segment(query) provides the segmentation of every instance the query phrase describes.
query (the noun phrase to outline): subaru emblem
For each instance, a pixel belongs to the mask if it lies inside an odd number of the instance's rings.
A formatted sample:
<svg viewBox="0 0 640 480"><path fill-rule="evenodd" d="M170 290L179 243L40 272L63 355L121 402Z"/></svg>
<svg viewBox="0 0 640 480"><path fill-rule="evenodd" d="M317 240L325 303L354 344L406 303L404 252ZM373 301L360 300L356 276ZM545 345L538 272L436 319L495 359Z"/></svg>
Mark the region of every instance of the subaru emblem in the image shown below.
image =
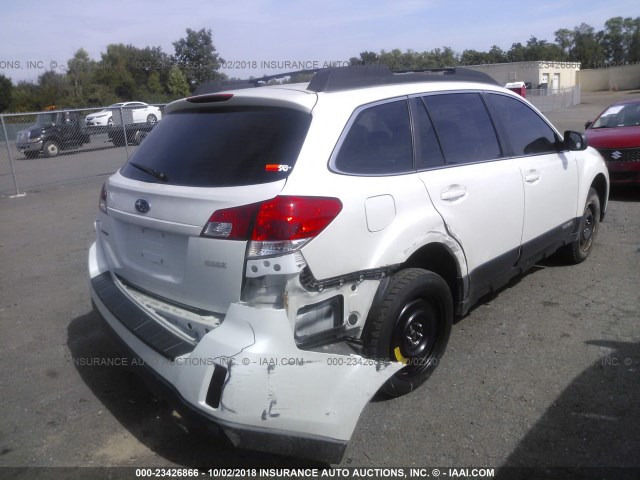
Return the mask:
<svg viewBox="0 0 640 480"><path fill-rule="evenodd" d="M149 212L150 208L150 205L148 201L144 199L137 199L135 203L135 207L138 212L143 214Z"/></svg>

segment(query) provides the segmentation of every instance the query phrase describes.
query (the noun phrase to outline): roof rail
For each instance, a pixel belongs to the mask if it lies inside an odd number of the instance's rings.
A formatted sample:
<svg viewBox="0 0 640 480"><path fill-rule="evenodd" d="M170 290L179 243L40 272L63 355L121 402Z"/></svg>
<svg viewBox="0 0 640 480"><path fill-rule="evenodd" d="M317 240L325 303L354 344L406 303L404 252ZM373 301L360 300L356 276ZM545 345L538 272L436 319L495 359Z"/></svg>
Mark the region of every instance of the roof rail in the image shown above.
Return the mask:
<svg viewBox="0 0 640 480"><path fill-rule="evenodd" d="M324 69L318 72L309 83L308 89L317 92L331 92L364 87L424 82L429 81L458 81L475 82L499 85L495 80L486 73L474 70L456 67L448 68L420 69L393 71L384 66L349 66Z"/></svg>
<svg viewBox="0 0 640 480"><path fill-rule="evenodd" d="M310 69L308 70L304 70L282 73L243 80L225 80L208 82L197 87L193 95L195 96L219 92L229 90L233 90L257 87L265 85L272 80L289 77L296 75L313 74L323 69Z"/></svg>
<svg viewBox="0 0 640 480"><path fill-rule="evenodd" d="M244 80L231 80L215 81L200 85L194 92L194 96L214 93L229 90L235 90L262 86L272 80L304 74L315 74L309 83L308 90L316 92L331 92L364 87L423 82L428 81L458 81L475 82L499 85L494 79L484 72L459 67L424 69L417 69L394 71L385 66L371 65L357 66L338 67L304 70L283 73Z"/></svg>

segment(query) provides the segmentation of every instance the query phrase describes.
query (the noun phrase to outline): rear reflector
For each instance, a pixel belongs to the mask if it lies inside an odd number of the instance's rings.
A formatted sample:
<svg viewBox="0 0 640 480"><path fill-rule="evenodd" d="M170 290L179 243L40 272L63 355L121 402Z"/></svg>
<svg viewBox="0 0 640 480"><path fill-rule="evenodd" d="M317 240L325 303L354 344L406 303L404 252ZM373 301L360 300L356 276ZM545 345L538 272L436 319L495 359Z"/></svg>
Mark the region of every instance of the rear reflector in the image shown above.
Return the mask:
<svg viewBox="0 0 640 480"><path fill-rule="evenodd" d="M222 365L216 364L214 367L214 371L212 375L211 381L208 389L205 401L208 405L214 408L218 408L220 405L222 395L225 381L227 376L228 369Z"/></svg>
<svg viewBox="0 0 640 480"><path fill-rule="evenodd" d="M106 184L103 184L100 195L99 202L99 210L106 214L107 212L107 193Z"/></svg>

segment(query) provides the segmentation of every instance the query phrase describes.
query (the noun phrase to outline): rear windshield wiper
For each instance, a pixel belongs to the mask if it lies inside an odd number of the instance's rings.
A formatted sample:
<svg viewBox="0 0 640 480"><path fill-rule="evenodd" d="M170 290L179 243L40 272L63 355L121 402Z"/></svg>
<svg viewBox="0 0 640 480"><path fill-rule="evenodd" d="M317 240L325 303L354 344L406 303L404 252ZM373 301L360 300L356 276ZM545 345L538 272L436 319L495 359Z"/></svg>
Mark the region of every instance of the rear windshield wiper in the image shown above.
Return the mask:
<svg viewBox="0 0 640 480"><path fill-rule="evenodd" d="M164 173L160 172L157 171L149 167L144 166L136 163L134 162L129 162L130 165L164 182L168 182L168 178Z"/></svg>

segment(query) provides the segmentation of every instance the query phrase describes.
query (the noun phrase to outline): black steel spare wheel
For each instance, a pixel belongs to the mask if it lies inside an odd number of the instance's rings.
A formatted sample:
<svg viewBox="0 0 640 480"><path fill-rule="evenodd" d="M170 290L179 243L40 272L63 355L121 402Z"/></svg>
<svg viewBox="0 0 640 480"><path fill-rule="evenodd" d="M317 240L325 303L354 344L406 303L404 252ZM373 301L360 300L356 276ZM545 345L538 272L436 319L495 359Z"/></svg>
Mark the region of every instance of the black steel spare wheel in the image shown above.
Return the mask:
<svg viewBox="0 0 640 480"><path fill-rule="evenodd" d="M390 396L400 396L413 390L423 383L436 368L446 348L451 330L453 315L453 304L450 290L443 278L432 272L415 268L398 271L392 278L382 300L370 313L363 335L364 344L370 358L385 359L402 362L406 366L398 372L382 387L382 391Z"/></svg>

